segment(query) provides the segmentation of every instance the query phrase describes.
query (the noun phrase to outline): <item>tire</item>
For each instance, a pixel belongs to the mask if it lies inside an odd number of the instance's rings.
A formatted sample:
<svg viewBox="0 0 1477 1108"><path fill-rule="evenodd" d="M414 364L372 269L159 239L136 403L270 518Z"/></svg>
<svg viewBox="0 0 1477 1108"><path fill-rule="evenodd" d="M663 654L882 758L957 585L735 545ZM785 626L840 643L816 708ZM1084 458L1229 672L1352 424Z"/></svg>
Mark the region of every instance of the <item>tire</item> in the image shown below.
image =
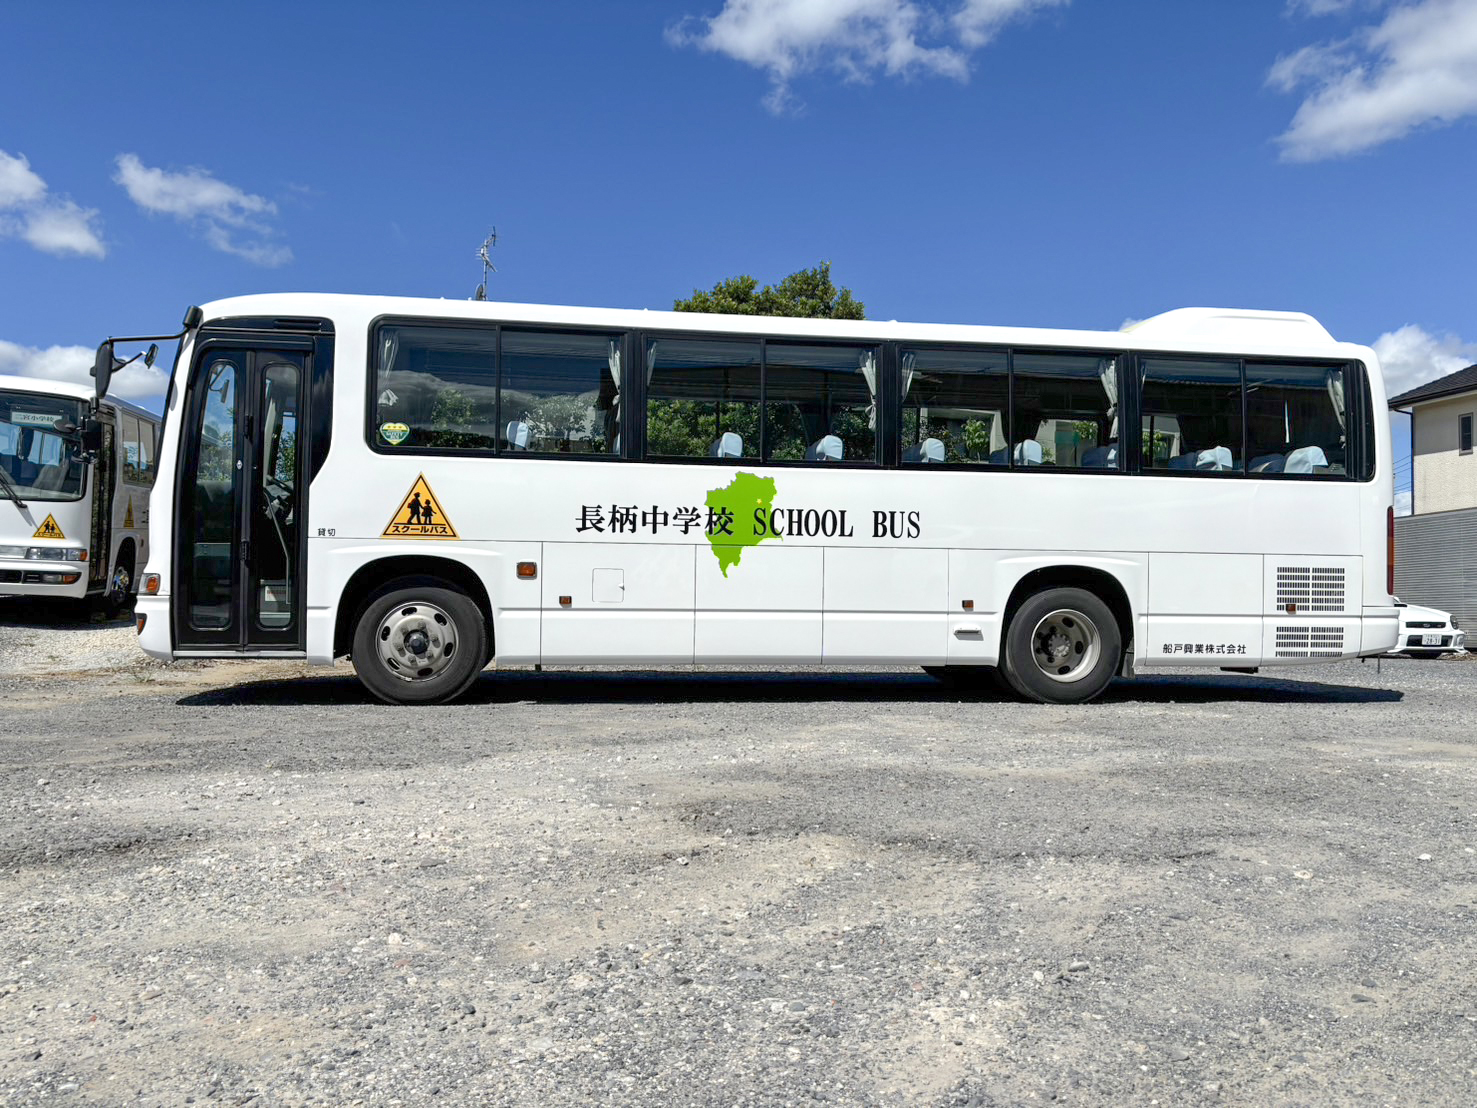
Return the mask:
<svg viewBox="0 0 1477 1108"><path fill-rule="evenodd" d="M1044 703L1084 703L1100 695L1119 669L1123 642L1117 620L1105 602L1093 592L1078 588L1050 588L1029 596L1014 613L1005 634L1001 671L1013 689L1027 699Z"/></svg>
<svg viewBox="0 0 1477 1108"><path fill-rule="evenodd" d="M134 564L131 550L125 545L109 577L105 592L95 599L95 610L108 620L116 619L129 604L134 594Z"/></svg>
<svg viewBox="0 0 1477 1108"><path fill-rule="evenodd" d="M489 647L486 621L477 605L464 593L438 581L423 584L397 580L370 597L359 615L353 639L352 661L359 679L376 698L391 704L438 704L451 702L467 690L483 668Z"/></svg>

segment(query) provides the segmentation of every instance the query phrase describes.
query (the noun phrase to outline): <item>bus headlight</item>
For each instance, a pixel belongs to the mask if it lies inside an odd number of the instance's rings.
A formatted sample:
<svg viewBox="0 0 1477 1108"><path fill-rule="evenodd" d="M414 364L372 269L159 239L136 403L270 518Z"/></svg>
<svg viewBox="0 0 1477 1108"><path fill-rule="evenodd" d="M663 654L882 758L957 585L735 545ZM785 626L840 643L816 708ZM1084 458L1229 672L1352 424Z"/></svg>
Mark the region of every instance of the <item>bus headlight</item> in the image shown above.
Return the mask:
<svg viewBox="0 0 1477 1108"><path fill-rule="evenodd" d="M26 550L25 554L26 560L82 561L86 561L88 551L84 548L67 548L31 547Z"/></svg>

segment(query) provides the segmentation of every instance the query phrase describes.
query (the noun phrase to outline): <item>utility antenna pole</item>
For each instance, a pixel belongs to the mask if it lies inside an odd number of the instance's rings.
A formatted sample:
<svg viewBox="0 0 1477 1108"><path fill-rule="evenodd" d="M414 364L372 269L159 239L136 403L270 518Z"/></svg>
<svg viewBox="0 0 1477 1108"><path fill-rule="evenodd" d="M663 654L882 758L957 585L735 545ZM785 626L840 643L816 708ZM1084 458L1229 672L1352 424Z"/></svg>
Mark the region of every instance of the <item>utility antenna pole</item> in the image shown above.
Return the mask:
<svg viewBox="0 0 1477 1108"><path fill-rule="evenodd" d="M497 241L497 233L494 227L479 248L478 255L483 267L483 278L474 295L473 299L479 301L486 301L487 279L489 274L497 271L491 260L489 250L495 246Z"/></svg>

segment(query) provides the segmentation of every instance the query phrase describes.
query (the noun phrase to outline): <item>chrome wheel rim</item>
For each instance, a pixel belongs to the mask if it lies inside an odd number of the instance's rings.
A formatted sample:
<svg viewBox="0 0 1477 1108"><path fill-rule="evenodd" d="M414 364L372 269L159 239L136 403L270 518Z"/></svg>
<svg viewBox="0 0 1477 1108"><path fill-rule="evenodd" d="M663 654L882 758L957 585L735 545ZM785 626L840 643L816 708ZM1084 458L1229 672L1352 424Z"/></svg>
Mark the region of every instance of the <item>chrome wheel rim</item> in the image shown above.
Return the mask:
<svg viewBox="0 0 1477 1108"><path fill-rule="evenodd" d="M121 564L116 567L110 580L109 597L114 602L121 603L126 599L131 585L131 574L126 566Z"/></svg>
<svg viewBox="0 0 1477 1108"><path fill-rule="evenodd" d="M376 640L379 660L386 670L400 680L411 682L433 680L449 667L458 647L457 629L450 616L438 606L423 602L413 602L397 606L383 617L376 631Z"/></svg>
<svg viewBox="0 0 1477 1108"><path fill-rule="evenodd" d="M1056 682L1069 683L1083 679L1094 669L1101 652L1101 637L1093 621L1078 610L1065 608L1052 611L1038 621L1031 635L1031 657L1039 672Z"/></svg>

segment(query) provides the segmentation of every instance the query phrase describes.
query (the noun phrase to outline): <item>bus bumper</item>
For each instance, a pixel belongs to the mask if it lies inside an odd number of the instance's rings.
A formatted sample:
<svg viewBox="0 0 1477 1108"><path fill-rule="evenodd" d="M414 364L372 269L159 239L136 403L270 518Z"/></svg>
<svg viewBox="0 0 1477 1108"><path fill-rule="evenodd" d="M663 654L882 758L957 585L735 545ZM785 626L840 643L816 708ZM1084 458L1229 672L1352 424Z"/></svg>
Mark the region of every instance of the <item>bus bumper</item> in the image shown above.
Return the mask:
<svg viewBox="0 0 1477 1108"><path fill-rule="evenodd" d="M0 559L0 595L73 598L80 599L86 596L88 585L87 566L83 563L52 561Z"/></svg>
<svg viewBox="0 0 1477 1108"><path fill-rule="evenodd" d="M159 660L171 660L173 656L170 629L169 597L160 595L149 596L141 593L135 602L135 616L143 618L143 627L139 634L139 646L149 657Z"/></svg>
<svg viewBox="0 0 1477 1108"><path fill-rule="evenodd" d="M1399 610L1392 606L1384 607L1368 607L1363 608L1360 657L1367 657L1385 654L1394 647L1399 637Z"/></svg>

